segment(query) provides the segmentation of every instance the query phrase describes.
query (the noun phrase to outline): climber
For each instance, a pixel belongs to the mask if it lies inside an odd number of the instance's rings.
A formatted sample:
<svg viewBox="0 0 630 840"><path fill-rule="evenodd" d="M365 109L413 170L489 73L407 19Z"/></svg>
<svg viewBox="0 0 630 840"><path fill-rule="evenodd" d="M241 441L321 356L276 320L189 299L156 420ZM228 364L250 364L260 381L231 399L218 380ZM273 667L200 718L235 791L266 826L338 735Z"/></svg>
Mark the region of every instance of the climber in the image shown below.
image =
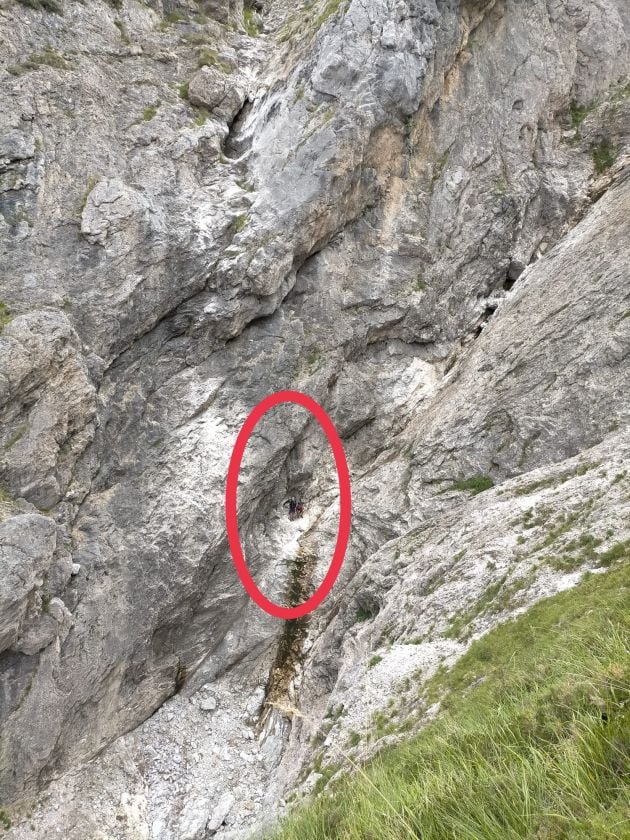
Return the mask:
<svg viewBox="0 0 630 840"><path fill-rule="evenodd" d="M301 518L303 516L304 512L304 504L300 501L298 501L296 505L295 514L297 518Z"/></svg>
<svg viewBox="0 0 630 840"><path fill-rule="evenodd" d="M288 506L289 519L292 520L295 518L298 503L296 499L291 497L283 503L283 506Z"/></svg>

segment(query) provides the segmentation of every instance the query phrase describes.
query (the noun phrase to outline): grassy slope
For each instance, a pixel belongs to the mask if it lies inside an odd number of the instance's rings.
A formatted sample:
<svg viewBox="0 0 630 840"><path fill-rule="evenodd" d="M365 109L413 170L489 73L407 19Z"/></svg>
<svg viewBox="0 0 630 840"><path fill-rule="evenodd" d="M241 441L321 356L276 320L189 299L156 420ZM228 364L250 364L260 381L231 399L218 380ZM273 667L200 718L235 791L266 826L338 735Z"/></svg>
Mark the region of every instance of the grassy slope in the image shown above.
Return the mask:
<svg viewBox="0 0 630 840"><path fill-rule="evenodd" d="M578 587L541 602L517 619L499 627L476 642L450 672L439 672L427 685L426 702L442 697L442 715L410 741L385 750L362 770L329 787L326 795L294 812L272 836L278 840L360 840L447 840L508 840L512 838L630 838L630 564L627 557L623 565L604 574L588 575Z"/></svg>

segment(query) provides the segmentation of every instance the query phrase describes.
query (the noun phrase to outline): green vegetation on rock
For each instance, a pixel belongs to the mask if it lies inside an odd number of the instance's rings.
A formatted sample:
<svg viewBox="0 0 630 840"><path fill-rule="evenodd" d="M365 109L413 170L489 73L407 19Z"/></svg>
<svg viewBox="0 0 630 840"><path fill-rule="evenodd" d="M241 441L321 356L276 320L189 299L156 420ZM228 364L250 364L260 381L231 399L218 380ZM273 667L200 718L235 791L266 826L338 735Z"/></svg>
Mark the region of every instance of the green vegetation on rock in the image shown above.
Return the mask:
<svg viewBox="0 0 630 840"><path fill-rule="evenodd" d="M322 11L317 18L316 22L318 27L322 25L339 10L343 0L327 0L327 1Z"/></svg>
<svg viewBox="0 0 630 840"><path fill-rule="evenodd" d="M279 840L413 840L537 838L623 839L626 835L630 788L628 764L630 741L630 562L621 567L605 574L587 575L579 586L542 601L515 620L509 621L477 640L451 670L440 669L425 686L423 703L441 702L441 715L411 740L385 749L356 773L330 783L329 795L296 810L269 836Z"/></svg>
<svg viewBox="0 0 630 840"><path fill-rule="evenodd" d="M256 37L259 33L258 25L256 24L255 13L253 9L249 7L245 7L243 13L243 22L245 30L250 37Z"/></svg>
<svg viewBox="0 0 630 840"><path fill-rule="evenodd" d="M209 117L208 111L201 109L197 117L195 118L194 123L195 126L203 126L206 122Z"/></svg>
<svg viewBox="0 0 630 840"><path fill-rule="evenodd" d="M579 129L583 121L593 108L593 106L578 104L576 100L572 100L570 104L570 109L571 124L573 128Z"/></svg>
<svg viewBox="0 0 630 840"><path fill-rule="evenodd" d="M0 486L0 503L9 504L14 501L12 497L4 488Z"/></svg>
<svg viewBox="0 0 630 840"><path fill-rule="evenodd" d="M494 485L494 481L491 477L483 475L477 475L466 479L463 479L454 483L447 488L448 491L456 491L469 492L473 496L492 488Z"/></svg>
<svg viewBox="0 0 630 840"><path fill-rule="evenodd" d="M527 495L538 490L557 486L574 477L583 475L598 465L597 463L586 462L574 468L540 480L529 483L514 490L514 495Z"/></svg>
<svg viewBox="0 0 630 840"><path fill-rule="evenodd" d="M203 49L199 51L197 64L199 68L206 66L216 67L226 74L231 74L231 67L225 62L220 59L215 51L211 49Z"/></svg>
<svg viewBox="0 0 630 840"><path fill-rule="evenodd" d="M374 617L376 613L364 608L365 607L360 606L357 611L355 617L357 622L363 622L368 620Z"/></svg>
<svg viewBox="0 0 630 840"><path fill-rule="evenodd" d="M11 320L11 316L8 308L6 304L0 300L0 332Z"/></svg>
<svg viewBox="0 0 630 840"><path fill-rule="evenodd" d="M81 214L83 211L87 203L89 196L94 188L98 184L100 180L100 176L93 175L89 177L87 186L83 194L81 202L80 208Z"/></svg>
<svg viewBox="0 0 630 840"><path fill-rule="evenodd" d="M233 229L235 233L241 232L245 227L247 223L248 218L248 214L244 213L237 216L233 223Z"/></svg>
<svg viewBox="0 0 630 840"><path fill-rule="evenodd" d="M594 165L597 174L601 174L608 170L615 162L617 155L617 151L610 143L608 139L604 138L591 148L591 152Z"/></svg>
<svg viewBox="0 0 630 840"><path fill-rule="evenodd" d="M63 55L51 46L46 46L40 53L32 53L22 64L11 65L7 67L8 72L16 76L22 75L27 72L40 69L45 66L63 70L68 70L72 68L71 63L66 60Z"/></svg>

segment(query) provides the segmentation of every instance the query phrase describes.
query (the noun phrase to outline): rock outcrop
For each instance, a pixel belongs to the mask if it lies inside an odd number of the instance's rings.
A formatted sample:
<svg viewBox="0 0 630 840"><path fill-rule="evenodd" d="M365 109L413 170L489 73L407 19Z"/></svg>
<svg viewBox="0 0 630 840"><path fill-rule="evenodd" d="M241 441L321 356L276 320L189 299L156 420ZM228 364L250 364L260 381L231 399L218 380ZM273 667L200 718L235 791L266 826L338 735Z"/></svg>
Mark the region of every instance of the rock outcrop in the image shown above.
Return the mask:
<svg viewBox="0 0 630 840"><path fill-rule="evenodd" d="M238 1L169 5L95 0L24 4L8 0L0 5L0 635L0 802L15 823L8 836L25 839L54 825L66 839L231 837L278 813L290 788L310 789L343 748L364 757L371 747L352 743L412 672L453 660L475 634L575 580L628 538L628 436L630 377L630 11L625 0L531 0L329 0L299 8L274 0L245 8ZM333 593L294 635L250 602L231 566L222 516L228 456L244 418L261 398L284 387L306 391L328 410L344 440L353 482L353 528L349 553ZM322 578L335 541L338 507L333 461L320 429L304 411L283 406L265 416L248 448L239 490L242 542L253 573L268 597L283 600L299 548L314 547L311 586ZM306 519L289 524L278 511L290 491L307 500ZM271 671L283 667L284 698L264 693ZM67 773L100 753L79 775ZM24 804L44 792L34 813Z"/></svg>

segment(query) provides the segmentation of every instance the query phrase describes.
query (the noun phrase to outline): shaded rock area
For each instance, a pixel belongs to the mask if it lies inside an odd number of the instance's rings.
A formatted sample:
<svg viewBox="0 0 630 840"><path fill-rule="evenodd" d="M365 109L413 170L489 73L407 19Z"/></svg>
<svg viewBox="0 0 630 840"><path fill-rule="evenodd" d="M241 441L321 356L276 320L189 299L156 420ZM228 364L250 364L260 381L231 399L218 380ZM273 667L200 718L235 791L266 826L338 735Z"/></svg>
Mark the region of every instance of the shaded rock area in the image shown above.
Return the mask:
<svg viewBox="0 0 630 840"><path fill-rule="evenodd" d="M630 298L630 11L625 0L574 0L571 4L506 0L354 0L296 5L277 0L173 4L60 0L58 10L5 0L0 8L0 804L12 822L8 838L244 838L282 813L290 796L320 789L331 776L434 715L416 703L411 688L460 655L472 639L535 601L627 557L629 488ZM263 396L286 387L307 392L329 412L344 441L353 485L353 529L345 563L331 596L288 640L288 628L251 604L233 569L225 535L223 501L229 454L245 417ZM308 581L292 594L303 596L323 578L334 547L339 505L333 458L322 431L306 411L285 404L264 416L248 446L238 486L241 538L252 574L267 596L282 603L309 546ZM293 493L306 501L305 519L288 522L281 503Z"/></svg>

